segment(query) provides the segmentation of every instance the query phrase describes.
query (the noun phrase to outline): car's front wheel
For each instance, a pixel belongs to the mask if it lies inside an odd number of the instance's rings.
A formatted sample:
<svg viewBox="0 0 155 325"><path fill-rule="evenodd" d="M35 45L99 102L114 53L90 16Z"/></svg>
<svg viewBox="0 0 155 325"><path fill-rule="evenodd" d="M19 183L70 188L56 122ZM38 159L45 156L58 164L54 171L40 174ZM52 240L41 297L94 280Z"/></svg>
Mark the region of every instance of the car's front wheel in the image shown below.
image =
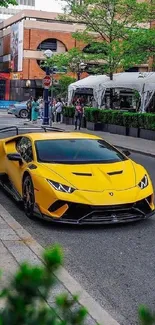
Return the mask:
<svg viewBox="0 0 155 325"><path fill-rule="evenodd" d="M22 109L19 114L20 117L23 118L27 118L28 116L28 111L26 109Z"/></svg>
<svg viewBox="0 0 155 325"><path fill-rule="evenodd" d="M23 183L23 188L22 186L23 194L23 198L24 208L25 214L26 214L28 218L32 219L34 218L34 214L35 198L33 183L31 177L28 175L24 178Z"/></svg>

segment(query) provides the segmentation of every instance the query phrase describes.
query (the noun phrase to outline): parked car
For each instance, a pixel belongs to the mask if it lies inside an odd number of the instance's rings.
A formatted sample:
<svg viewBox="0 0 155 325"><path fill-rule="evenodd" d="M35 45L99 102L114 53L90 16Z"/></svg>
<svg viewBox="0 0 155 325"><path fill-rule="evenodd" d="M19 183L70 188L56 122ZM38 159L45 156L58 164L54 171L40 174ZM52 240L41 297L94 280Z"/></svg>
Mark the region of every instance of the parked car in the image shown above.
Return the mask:
<svg viewBox="0 0 155 325"><path fill-rule="evenodd" d="M17 117L23 118L27 118L28 116L28 112L26 103L28 102L25 101L23 102L22 102L12 105L10 105L8 110L8 114L13 114Z"/></svg>

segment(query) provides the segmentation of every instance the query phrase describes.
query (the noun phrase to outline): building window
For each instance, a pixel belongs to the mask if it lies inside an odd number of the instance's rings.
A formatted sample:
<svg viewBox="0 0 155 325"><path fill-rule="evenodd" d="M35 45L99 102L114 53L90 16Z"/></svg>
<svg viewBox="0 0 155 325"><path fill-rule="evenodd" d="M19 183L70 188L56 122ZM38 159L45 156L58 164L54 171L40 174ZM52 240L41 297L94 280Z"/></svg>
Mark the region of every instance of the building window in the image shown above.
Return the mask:
<svg viewBox="0 0 155 325"><path fill-rule="evenodd" d="M57 40L55 39L48 39L46 40L39 44L39 45L37 49L37 50L44 51L48 49L49 49L55 52L57 51Z"/></svg>

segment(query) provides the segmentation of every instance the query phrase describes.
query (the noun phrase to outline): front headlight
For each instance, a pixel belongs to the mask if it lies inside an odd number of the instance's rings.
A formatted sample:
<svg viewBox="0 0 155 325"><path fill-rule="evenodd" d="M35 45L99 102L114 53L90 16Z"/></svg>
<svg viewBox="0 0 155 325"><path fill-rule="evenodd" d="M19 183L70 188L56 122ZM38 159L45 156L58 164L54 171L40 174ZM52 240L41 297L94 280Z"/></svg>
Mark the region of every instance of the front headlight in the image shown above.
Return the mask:
<svg viewBox="0 0 155 325"><path fill-rule="evenodd" d="M142 179L138 185L141 189L143 189L147 187L149 183L147 175L145 175Z"/></svg>
<svg viewBox="0 0 155 325"><path fill-rule="evenodd" d="M62 192L69 193L73 193L75 190L75 188L70 187L59 183L51 180L47 180L50 185L56 190Z"/></svg>

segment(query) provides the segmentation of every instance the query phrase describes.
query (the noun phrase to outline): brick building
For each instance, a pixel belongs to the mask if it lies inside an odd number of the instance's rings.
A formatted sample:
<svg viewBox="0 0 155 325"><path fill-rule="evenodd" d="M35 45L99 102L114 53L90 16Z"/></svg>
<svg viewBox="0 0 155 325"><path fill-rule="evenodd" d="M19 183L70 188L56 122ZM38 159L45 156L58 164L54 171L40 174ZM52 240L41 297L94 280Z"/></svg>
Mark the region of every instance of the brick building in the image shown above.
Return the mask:
<svg viewBox="0 0 155 325"><path fill-rule="evenodd" d="M82 49L86 46L76 41L71 34L77 30L81 30L85 27L76 23L58 20L58 14L48 12L32 10L25 10L12 17L0 23L0 99L21 100L27 100L31 94L34 96L42 95L42 80L45 75L45 73L40 66L40 62L44 59L44 50L49 49L56 53L61 53L67 51L73 47L77 47ZM148 71L148 65L144 65L140 67L134 67L132 71ZM59 75L55 75L55 79L59 79Z"/></svg>
<svg viewBox="0 0 155 325"><path fill-rule="evenodd" d="M40 63L44 58L44 51L49 48L56 53L62 53L74 47L81 47L85 46L74 40L71 33L77 31L77 24L57 20L57 15L59 14L33 10L24 10L0 24L0 85L1 83L0 92L0 99L21 100L27 100L31 93L34 96L38 96L42 94L42 80L45 75L44 70L40 67ZM78 29L82 29L83 25L78 25ZM59 75L55 74L55 79L59 79Z"/></svg>

